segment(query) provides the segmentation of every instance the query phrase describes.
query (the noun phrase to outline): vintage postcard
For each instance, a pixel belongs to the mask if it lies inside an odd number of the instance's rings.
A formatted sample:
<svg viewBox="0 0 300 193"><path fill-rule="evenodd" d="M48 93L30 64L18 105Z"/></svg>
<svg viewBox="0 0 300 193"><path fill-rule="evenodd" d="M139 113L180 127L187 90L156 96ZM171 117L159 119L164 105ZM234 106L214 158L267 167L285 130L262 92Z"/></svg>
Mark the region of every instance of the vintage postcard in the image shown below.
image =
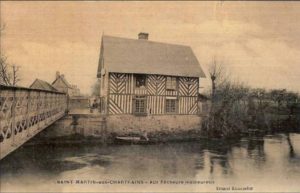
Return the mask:
<svg viewBox="0 0 300 193"><path fill-rule="evenodd" d="M0 192L54 192L229 192L300 192L300 2L294 1L76 1L0 1Z"/></svg>

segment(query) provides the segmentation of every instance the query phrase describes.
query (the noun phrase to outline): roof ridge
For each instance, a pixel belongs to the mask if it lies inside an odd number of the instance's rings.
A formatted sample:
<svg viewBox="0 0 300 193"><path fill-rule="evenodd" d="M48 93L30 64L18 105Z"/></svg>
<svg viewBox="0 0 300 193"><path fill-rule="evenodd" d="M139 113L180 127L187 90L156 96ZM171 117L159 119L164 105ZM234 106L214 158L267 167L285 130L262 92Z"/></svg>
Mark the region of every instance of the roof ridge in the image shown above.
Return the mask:
<svg viewBox="0 0 300 193"><path fill-rule="evenodd" d="M53 81L51 85L52 85L59 79L61 79L64 84L69 88L72 88L72 86L65 78L63 74L60 75Z"/></svg>
<svg viewBox="0 0 300 193"><path fill-rule="evenodd" d="M55 89L57 88L55 88L48 82L44 80L37 78L36 78L33 83L32 83L30 87L36 82L44 89L47 90L50 88L52 90L58 91Z"/></svg>
<svg viewBox="0 0 300 193"><path fill-rule="evenodd" d="M172 43L161 42L149 40L144 40L129 38L125 37L121 37L109 35L104 35L101 37L105 38L103 37L115 38L127 40L139 42L152 43L156 44L160 44L174 46L179 46L191 48L189 45L180 44Z"/></svg>

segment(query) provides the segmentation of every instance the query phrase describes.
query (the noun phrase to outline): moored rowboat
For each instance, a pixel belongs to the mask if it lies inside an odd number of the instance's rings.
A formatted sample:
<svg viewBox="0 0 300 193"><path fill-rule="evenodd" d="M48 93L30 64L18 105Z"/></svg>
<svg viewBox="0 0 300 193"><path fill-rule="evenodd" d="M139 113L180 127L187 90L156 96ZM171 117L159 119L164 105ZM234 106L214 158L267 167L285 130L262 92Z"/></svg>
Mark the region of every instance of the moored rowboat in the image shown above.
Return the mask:
<svg viewBox="0 0 300 193"><path fill-rule="evenodd" d="M115 138L115 143L118 144L153 144L154 142L149 140L148 138L142 137L137 137L125 136L121 137L123 136L118 136L116 137Z"/></svg>

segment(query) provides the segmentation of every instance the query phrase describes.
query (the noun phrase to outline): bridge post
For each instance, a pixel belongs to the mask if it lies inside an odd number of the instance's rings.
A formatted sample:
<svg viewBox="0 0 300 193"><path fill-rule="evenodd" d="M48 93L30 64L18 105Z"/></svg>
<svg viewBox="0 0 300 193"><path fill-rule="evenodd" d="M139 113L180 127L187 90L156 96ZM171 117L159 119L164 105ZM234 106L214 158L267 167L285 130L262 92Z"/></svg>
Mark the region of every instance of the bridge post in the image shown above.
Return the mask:
<svg viewBox="0 0 300 193"><path fill-rule="evenodd" d="M31 103L31 99L30 94L31 96L31 91L29 90L27 91L27 95L26 99L27 97L26 112L26 118L25 116L26 123L27 137L28 137L32 136L30 134L30 129L28 129L30 126L30 118L29 114Z"/></svg>
<svg viewBox="0 0 300 193"><path fill-rule="evenodd" d="M11 146L15 146L15 125L16 127L15 121L16 113L15 115L16 105L16 90L13 90L13 99L11 107L11 117L12 121L11 126L12 138L12 142Z"/></svg>

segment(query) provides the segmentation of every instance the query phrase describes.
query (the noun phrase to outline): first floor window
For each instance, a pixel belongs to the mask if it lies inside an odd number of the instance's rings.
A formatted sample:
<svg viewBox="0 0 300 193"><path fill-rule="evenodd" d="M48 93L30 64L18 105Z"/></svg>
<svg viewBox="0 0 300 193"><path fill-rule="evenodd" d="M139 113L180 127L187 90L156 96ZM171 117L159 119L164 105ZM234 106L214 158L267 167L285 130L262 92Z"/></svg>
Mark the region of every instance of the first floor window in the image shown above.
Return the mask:
<svg viewBox="0 0 300 193"><path fill-rule="evenodd" d="M146 86L146 75L139 74L135 76L136 80L136 85L135 83L136 88L145 88Z"/></svg>
<svg viewBox="0 0 300 193"><path fill-rule="evenodd" d="M166 113L176 113L176 107L177 99L166 99Z"/></svg>
<svg viewBox="0 0 300 193"><path fill-rule="evenodd" d="M169 90L176 90L177 88L177 78L175 77L167 77L166 84L166 89Z"/></svg>
<svg viewBox="0 0 300 193"><path fill-rule="evenodd" d="M135 111L134 112L138 114L142 114L146 113L146 97L144 96L137 96L135 97L134 106L135 106L134 109Z"/></svg>

